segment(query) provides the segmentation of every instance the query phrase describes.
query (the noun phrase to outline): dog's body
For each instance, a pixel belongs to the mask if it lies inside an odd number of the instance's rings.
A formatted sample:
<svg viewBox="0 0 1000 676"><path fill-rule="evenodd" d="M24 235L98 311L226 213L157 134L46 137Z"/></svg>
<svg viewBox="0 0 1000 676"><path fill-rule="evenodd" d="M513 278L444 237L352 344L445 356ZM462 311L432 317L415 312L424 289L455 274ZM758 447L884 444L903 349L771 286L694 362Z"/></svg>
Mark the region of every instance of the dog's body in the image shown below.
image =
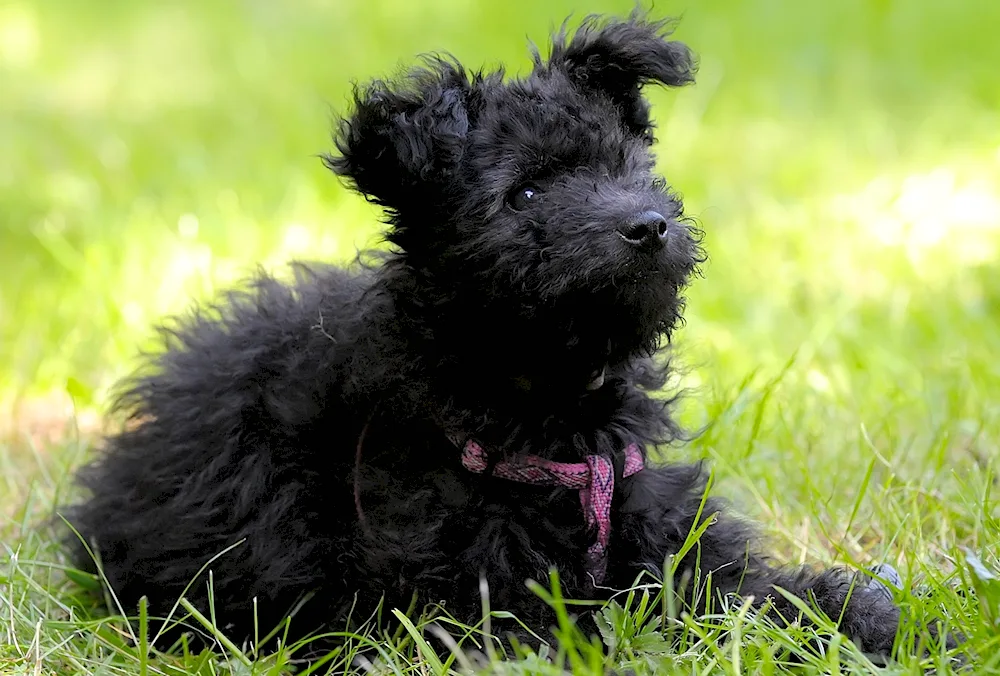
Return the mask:
<svg viewBox="0 0 1000 676"><path fill-rule="evenodd" d="M487 580L492 608L510 611L539 633L552 624L548 608L524 584L556 568L566 597L603 600L645 571L659 576L695 526L723 510L713 498L702 506L704 477L697 466L651 466L631 474L621 464L627 448L649 449L681 438L667 401L657 397L667 371L650 356L679 320L684 286L702 259L695 232L681 217L681 203L653 173L652 128L639 88L649 82L678 86L693 79L689 50L663 37L663 25L635 16L622 22L589 23L570 40L558 37L551 56L523 80L505 83L499 74L469 77L454 63L434 60L399 85L377 82L356 96L356 110L336 134L338 153L327 164L389 212L394 253L354 274L329 266L299 266L290 285L261 274L253 286L166 332L166 351L125 392L119 404L132 421L108 440L105 455L81 475L92 496L70 519L99 552L105 574L127 613L146 594L153 613L164 615L213 556L232 546L209 565L217 623L236 641L253 635L254 617L265 632L308 595L290 624L294 632L343 628L349 612L362 619L384 596L387 606L407 608L414 594L470 622L481 616L480 578ZM723 512L682 560L676 582L688 602L701 604L710 572L712 592L752 595L792 620L798 613L772 585L812 600L867 650L888 652L896 634L899 612L882 590L854 584L849 573L777 570L757 551L751 529ZM615 467L610 515L599 517L599 488L522 483L496 474L499 464L549 461ZM186 593L196 606L208 609L207 572ZM485 470L463 462L469 448L484 449ZM610 526L603 549L594 542Z"/></svg>

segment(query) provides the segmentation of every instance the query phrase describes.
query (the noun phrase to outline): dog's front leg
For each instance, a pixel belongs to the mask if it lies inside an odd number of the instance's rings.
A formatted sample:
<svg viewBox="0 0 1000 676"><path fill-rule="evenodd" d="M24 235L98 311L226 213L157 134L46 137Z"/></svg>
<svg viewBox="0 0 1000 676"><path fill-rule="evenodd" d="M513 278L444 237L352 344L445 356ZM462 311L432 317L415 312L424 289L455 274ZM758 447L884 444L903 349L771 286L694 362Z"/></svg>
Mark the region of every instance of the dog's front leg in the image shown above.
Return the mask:
<svg viewBox="0 0 1000 676"><path fill-rule="evenodd" d="M673 587L686 605L698 612L704 612L709 602L729 594L752 597L757 608L767 604L771 618L782 623L799 620L800 612L776 587L792 593L839 623L839 628L865 651L888 656L891 652L899 624L900 612L886 589L866 576L857 576L845 570L830 570L818 573L803 568L791 569L774 567L758 550L754 527L728 514L724 503L713 498L704 499L706 480L699 466L675 465L648 469L623 482L609 560L607 586L620 589L631 585L640 569L661 576L668 558L675 557Z"/></svg>

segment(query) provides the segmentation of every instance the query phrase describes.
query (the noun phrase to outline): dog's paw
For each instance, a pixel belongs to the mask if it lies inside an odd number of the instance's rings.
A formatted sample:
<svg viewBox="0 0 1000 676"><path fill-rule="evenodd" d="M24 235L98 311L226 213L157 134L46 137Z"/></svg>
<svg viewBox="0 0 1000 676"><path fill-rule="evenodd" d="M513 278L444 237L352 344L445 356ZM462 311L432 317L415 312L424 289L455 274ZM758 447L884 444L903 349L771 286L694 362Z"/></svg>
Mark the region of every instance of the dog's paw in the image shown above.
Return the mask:
<svg viewBox="0 0 1000 676"><path fill-rule="evenodd" d="M868 571L871 576L868 586L871 590L878 592L884 595L887 600L893 601L893 592L889 585L891 585L897 590L902 590L903 586L902 578L896 569L887 563L883 563L872 567Z"/></svg>
<svg viewBox="0 0 1000 676"><path fill-rule="evenodd" d="M889 605L898 619L898 611L894 598L894 591L902 590L903 586L902 578L896 569L887 563L883 563L858 573L859 582L864 582L863 591L870 595L876 606ZM867 636L854 639L869 660L879 666L886 666L890 660L896 631L895 627L890 628L879 626L881 623L874 621L868 628ZM898 621L892 621L892 624L898 626Z"/></svg>
<svg viewBox="0 0 1000 676"><path fill-rule="evenodd" d="M903 589L903 581L901 576L894 567L883 562L859 574L868 577L867 586L867 591L879 596L886 601L895 605L894 592ZM925 626L928 633L938 641L943 637L946 648L950 650L957 648L963 642L962 637L952 632L944 632L937 623ZM892 646L881 646L881 649L873 651L866 650L865 655L875 663L884 666L888 661Z"/></svg>

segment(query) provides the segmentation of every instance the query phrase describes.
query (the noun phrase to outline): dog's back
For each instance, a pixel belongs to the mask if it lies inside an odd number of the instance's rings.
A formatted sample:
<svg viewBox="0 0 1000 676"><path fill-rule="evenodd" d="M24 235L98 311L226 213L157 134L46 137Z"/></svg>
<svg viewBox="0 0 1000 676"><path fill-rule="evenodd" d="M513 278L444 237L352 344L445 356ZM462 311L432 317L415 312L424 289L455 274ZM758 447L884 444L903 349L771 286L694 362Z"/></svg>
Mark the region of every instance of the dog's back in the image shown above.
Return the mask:
<svg viewBox="0 0 1000 676"><path fill-rule="evenodd" d="M332 265L295 265L293 281L283 282L261 271L245 291L227 294L220 304L195 310L190 316L161 329L165 349L120 390L115 411L128 419L121 431L107 438L101 456L79 475L91 498L69 512L69 519L88 546L76 540L73 545L78 566L94 569L89 547L96 548L104 575L128 615L134 613L139 596L148 596L152 613L166 614L184 592L201 607L206 607L208 574L195 578L203 568L211 568L215 599L245 599L244 610L258 596L263 620L276 622L315 580L322 541L308 526L320 510L310 496L337 498L336 486L342 489L351 459L332 450L349 447L358 425L338 402L350 400L352 379L344 376L367 351L355 342L376 300L368 293L372 275L349 273ZM296 462L301 453L326 445L331 451L320 464ZM220 607L220 617L250 617L249 613ZM312 482L329 486L317 491Z"/></svg>

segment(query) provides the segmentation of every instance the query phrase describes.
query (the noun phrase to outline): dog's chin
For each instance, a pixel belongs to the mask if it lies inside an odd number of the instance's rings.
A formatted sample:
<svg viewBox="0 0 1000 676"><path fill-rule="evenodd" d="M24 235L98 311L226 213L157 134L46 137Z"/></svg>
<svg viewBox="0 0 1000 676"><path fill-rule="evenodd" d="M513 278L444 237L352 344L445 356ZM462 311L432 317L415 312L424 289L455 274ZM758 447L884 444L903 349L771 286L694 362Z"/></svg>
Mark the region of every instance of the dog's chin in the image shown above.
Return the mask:
<svg viewBox="0 0 1000 676"><path fill-rule="evenodd" d="M599 286L592 277L589 281L589 291L584 291L585 304L589 312L600 312L610 320L627 325L634 324L634 330L641 331L643 327L661 326L674 323L680 304L680 294L686 282L687 274L673 274L677 267L666 262L662 264L620 267Z"/></svg>
<svg viewBox="0 0 1000 676"><path fill-rule="evenodd" d="M614 333L620 336L621 352L636 353L648 353L656 348L681 320L680 311L682 304L678 296L671 294L649 293L648 290L638 289L635 295L624 301L614 314L619 320L619 328Z"/></svg>
<svg viewBox="0 0 1000 676"><path fill-rule="evenodd" d="M563 337L566 352L549 357L554 359L567 358L577 363L582 376L599 379L601 368L628 361L632 358L648 356L661 346L681 320L682 298L678 295L679 287L674 284L650 283L646 280L633 280L630 284L618 280L617 285L568 294L549 306L552 314L547 314L543 321L548 322L559 316L557 324L567 334ZM552 327L546 330L552 336Z"/></svg>

